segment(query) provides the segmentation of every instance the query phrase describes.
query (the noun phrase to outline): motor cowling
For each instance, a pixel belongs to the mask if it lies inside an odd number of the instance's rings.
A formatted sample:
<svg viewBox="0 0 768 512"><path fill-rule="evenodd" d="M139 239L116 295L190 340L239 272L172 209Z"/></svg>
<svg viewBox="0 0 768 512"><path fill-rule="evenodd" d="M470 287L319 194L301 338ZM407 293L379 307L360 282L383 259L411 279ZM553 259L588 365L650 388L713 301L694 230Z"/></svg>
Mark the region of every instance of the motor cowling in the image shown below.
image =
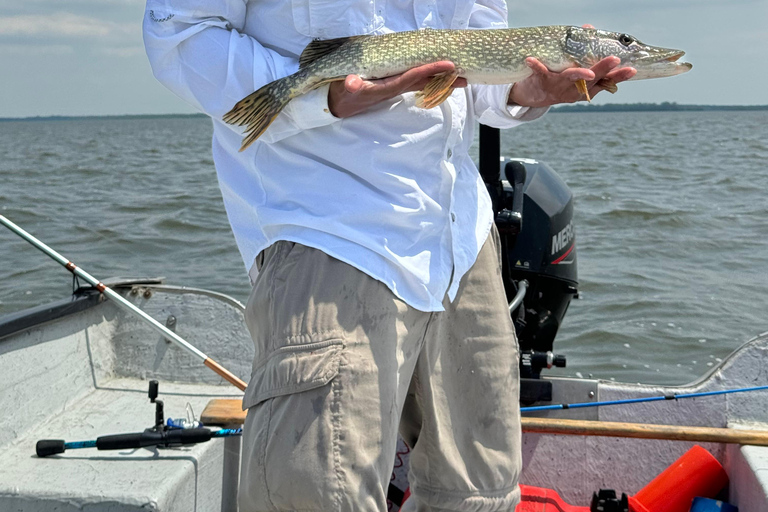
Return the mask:
<svg viewBox="0 0 768 512"><path fill-rule="evenodd" d="M555 338L572 298L577 295L578 283L573 215L573 195L561 178L547 164L529 159L504 159L501 163L504 179L495 205L496 219L502 242L502 270L508 301L512 301L519 291L521 281L526 280L527 286L522 304L511 311L522 356L521 377L537 377L541 367L528 367L525 362L536 361L535 354L551 352ZM556 360L549 363L560 361L554 366L564 366L565 359Z"/></svg>

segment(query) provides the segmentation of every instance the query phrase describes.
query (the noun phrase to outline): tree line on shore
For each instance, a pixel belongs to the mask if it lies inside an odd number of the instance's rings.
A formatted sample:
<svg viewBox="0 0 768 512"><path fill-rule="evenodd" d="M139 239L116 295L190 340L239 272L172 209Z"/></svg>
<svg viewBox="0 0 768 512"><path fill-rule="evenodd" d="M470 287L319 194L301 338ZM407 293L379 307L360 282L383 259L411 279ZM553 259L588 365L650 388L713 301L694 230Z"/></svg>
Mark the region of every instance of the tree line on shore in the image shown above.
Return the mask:
<svg viewBox="0 0 768 512"><path fill-rule="evenodd" d="M558 113L584 113L650 111L739 111L768 110L768 105L701 105L679 104L675 102L649 103L623 103L596 104L583 102L567 105L563 105L552 107L551 112ZM200 113L192 114L162 114L128 115L80 116L38 116L32 117L0 118L0 122L7 121L41 121L107 119L125 120L130 119L177 118L203 118L208 116Z"/></svg>
<svg viewBox="0 0 768 512"><path fill-rule="evenodd" d="M758 110L768 110L768 105L699 105L679 104L675 102L663 102L661 103L644 103L608 104L579 103L567 105L556 106L551 109L552 112L570 113L575 112L615 112L638 111L735 111Z"/></svg>

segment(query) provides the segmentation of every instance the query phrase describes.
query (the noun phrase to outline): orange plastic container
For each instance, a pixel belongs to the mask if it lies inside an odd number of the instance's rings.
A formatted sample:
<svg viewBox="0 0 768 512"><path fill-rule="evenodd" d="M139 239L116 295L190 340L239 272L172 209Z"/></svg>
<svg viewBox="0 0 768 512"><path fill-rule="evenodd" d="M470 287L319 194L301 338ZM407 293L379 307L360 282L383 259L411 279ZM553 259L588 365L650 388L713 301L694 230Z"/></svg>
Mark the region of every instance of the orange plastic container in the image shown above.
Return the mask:
<svg viewBox="0 0 768 512"><path fill-rule="evenodd" d="M694 497L701 497L712 498L728 484L728 477L720 463L705 449L700 446L695 445L635 495L629 498L630 512L689 512Z"/></svg>

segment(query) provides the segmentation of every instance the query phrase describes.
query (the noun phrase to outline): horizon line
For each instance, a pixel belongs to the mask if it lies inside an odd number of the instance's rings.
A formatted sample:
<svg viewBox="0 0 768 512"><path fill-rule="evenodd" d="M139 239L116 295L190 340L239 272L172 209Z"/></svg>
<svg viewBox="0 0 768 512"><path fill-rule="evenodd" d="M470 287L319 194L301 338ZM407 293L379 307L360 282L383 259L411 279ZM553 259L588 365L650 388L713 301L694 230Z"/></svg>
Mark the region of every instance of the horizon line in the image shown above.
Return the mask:
<svg viewBox="0 0 768 512"><path fill-rule="evenodd" d="M663 110L682 109L690 110L694 109L709 110L748 110L752 109L759 110L768 109L768 104L725 105L711 104L687 104L672 102L653 103L643 102L633 103L611 103L597 104L589 103L585 104L581 103L561 104L551 107L554 112L560 109L576 109L581 110L600 109L626 109L637 108L648 109L653 106ZM124 119L133 118L143 118L200 117L211 117L207 114L198 112L191 113L157 113L135 114L65 114L43 115L11 117L0 117L0 122L17 121L40 121L97 119L116 118Z"/></svg>

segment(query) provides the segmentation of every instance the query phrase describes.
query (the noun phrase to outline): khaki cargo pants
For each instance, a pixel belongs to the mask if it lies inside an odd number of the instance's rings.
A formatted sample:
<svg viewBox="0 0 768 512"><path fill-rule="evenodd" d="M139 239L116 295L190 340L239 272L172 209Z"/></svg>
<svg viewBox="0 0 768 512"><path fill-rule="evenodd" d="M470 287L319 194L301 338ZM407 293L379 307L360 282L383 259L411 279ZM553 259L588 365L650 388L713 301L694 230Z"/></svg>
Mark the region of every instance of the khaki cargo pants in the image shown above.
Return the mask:
<svg viewBox="0 0 768 512"><path fill-rule="evenodd" d="M409 445L417 441L410 455L409 483L412 495L403 510L434 511L513 511L519 499L517 480L521 469L518 354L499 269L499 239L494 228L472 269L463 278L455 302L444 301L446 312L425 313L408 306L380 282L318 250L290 242L279 241L260 254L260 272L247 306L246 320L256 346L254 369L243 403L248 412L244 430L239 502L240 512L268 511L359 512L386 511L386 492L394 462L398 428Z"/></svg>

